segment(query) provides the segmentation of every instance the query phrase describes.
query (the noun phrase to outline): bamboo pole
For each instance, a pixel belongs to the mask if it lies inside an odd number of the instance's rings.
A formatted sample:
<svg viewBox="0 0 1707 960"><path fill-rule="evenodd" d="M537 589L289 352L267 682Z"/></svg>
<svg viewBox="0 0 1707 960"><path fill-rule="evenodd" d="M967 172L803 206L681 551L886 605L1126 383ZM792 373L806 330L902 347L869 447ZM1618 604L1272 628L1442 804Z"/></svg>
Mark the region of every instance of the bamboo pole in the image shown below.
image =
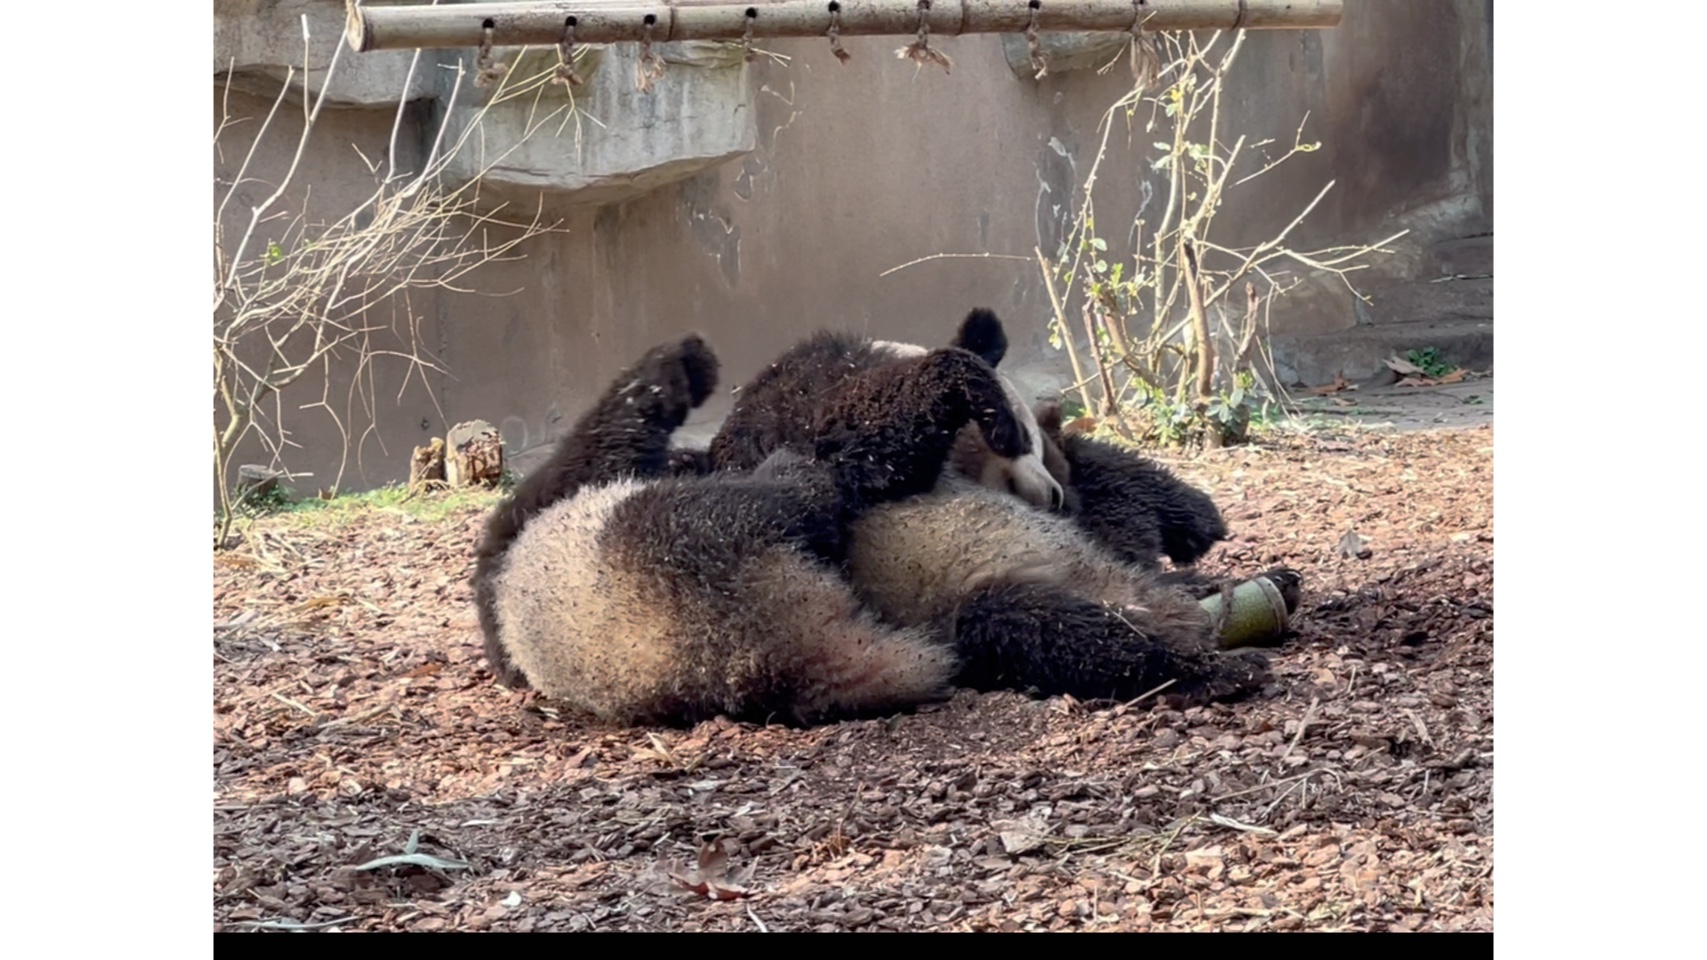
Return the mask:
<svg viewBox="0 0 1707 960"><path fill-rule="evenodd" d="M494 46L546 45L561 42L571 24L575 43L655 42L825 36L835 22L841 36L912 35L918 32L922 5L930 34L1022 33L1032 26L1043 32L1129 32L1140 22L1147 31L1214 29L1323 29L1339 25L1345 0L883 0L755 0L750 3L688 0L672 3L637 0L546 0L438 5L363 6L348 0L347 42L358 52L404 49L480 47L489 37Z"/></svg>

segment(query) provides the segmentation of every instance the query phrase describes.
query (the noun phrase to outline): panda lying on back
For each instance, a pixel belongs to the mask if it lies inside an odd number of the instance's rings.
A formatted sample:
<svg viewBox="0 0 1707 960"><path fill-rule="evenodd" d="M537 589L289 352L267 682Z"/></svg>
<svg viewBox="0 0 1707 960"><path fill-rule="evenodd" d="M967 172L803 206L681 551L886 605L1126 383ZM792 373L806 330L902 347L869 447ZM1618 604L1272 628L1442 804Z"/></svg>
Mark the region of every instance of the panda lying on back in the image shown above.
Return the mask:
<svg viewBox="0 0 1707 960"><path fill-rule="evenodd" d="M849 525L874 507L931 490L963 426L974 424L993 455L1011 459L1027 454L1029 440L991 367L970 352L947 348L822 386L808 449L776 451L751 472L669 477L668 437L715 383L716 359L696 336L655 349L615 384L562 442L549 465L529 478L492 517L476 574L476 592L500 657L542 692L615 722L691 723L720 714L755 720L774 718L804 723L904 707L942 696L956 667L953 651L925 630L882 625L860 604L835 566L845 557Z"/></svg>
<svg viewBox="0 0 1707 960"><path fill-rule="evenodd" d="M669 436L711 391L717 362L695 337L652 351L616 382L538 470L491 517L474 578L489 660L508 686L531 682L543 691L615 720L689 721L720 712L801 721L896 708L936 697L949 681L985 689L1016 685L1084 697L1132 697L1163 684L1181 702L1199 702L1248 694L1267 678L1266 660L1214 652L1214 630L1190 597L1107 555L1069 521L985 487L1021 489L1019 478L1035 478L1043 462L1065 477L1061 450L1037 443L1042 431L1006 380L963 350L932 350L818 336L780 358L770 383L812 384L812 394L760 411L777 414L759 434L772 448L749 474L737 471L702 478L659 479L671 473L695 474L717 464L711 453L668 450ZM938 366L960 364L979 386L971 405L957 414L927 373ZM1059 481L1025 481L1037 501L1060 503ZM797 356L830 357L835 366L816 378L802 374ZM971 316L955 342L977 347L980 322ZM766 390L744 388L736 414L765 399ZM727 450L731 426L754 421L733 413L718 441ZM857 595L835 576L845 558ZM991 425L1011 423L1014 438Z"/></svg>

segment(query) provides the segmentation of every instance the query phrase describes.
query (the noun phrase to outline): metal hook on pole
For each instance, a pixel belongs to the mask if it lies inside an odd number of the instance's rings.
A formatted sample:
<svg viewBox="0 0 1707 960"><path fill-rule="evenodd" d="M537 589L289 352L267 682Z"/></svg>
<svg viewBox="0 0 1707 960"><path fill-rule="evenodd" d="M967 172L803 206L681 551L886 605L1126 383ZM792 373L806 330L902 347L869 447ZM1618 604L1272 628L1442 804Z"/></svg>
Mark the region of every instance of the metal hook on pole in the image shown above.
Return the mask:
<svg viewBox="0 0 1707 960"><path fill-rule="evenodd" d="M929 47L929 29L928 16L931 10L932 0L917 0L918 22L916 41L896 51L898 58L912 60L921 67L928 62L935 62L942 66L947 74L951 72L953 61L945 54Z"/></svg>

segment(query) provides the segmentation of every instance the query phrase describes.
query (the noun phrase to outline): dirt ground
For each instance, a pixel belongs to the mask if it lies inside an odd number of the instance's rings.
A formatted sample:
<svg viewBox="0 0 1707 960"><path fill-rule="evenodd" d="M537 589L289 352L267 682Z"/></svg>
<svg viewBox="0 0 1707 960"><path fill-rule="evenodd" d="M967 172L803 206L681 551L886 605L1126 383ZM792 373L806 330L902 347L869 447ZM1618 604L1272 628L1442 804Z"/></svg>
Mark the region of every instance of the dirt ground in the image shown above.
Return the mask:
<svg viewBox="0 0 1707 960"><path fill-rule="evenodd" d="M1186 711L964 692L948 703L889 719L797 730L713 721L690 730L614 728L587 722L536 698L495 688L483 662L466 578L486 498L269 516L214 560L214 925L216 930L1213 930L1493 930L1492 423L1442 429L1319 428L1170 464L1215 495L1236 534L1204 562L1210 572L1244 575L1284 562L1307 576L1295 637L1273 654L1277 682L1258 700Z"/></svg>

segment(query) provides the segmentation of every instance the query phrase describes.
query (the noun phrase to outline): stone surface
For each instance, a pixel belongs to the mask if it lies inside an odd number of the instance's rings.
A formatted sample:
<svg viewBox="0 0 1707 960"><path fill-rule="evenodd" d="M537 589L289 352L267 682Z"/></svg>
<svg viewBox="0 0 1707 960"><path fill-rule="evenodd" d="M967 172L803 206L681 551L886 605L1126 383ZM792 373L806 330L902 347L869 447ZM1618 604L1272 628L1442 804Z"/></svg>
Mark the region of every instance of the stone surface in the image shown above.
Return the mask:
<svg viewBox="0 0 1707 960"><path fill-rule="evenodd" d="M532 199L542 190L548 202L603 203L631 199L746 154L756 146L755 112L741 44L709 41L658 44L654 48L665 64L665 75L648 94L635 88L638 45L585 46L576 66L586 84L572 90L561 84L546 84L539 99L525 93L484 108L504 88L482 89L474 85L476 50L423 50L411 76L412 51L353 52L344 43L345 8L342 0L216 0L214 7L214 73L245 91L271 100L294 68L293 87L314 96L325 86L329 105L352 107L394 107L400 100L436 99L448 116L445 144L467 135L469 148L455 154L446 172L463 183L483 174L487 185ZM522 79L552 72L558 62L556 47L494 49L493 60L510 66L512 91ZM306 16L310 32L305 83L302 21ZM459 89L456 69L459 59L465 70Z"/></svg>
<svg viewBox="0 0 1707 960"><path fill-rule="evenodd" d="M465 86L449 112L447 138L458 138L477 122L480 148L463 150L452 160L448 171L459 180L482 176L483 186L530 199L544 190L546 203L607 204L637 197L744 155L756 148L757 136L751 89L738 44L688 42L656 45L666 72L649 93L636 88L637 44L610 45L576 66L586 82L578 88L548 83L537 100L530 94L487 105L494 91ZM511 83L554 70L559 59L555 49L497 49L494 57L510 65ZM465 61L472 77L474 57L470 52Z"/></svg>
<svg viewBox="0 0 1707 960"><path fill-rule="evenodd" d="M1383 361L1394 355L1402 357L1411 349L1437 348L1442 358L1458 366L1479 372L1493 368L1493 321L1453 319L1356 326L1351 329L1318 334L1276 335L1271 342L1277 371L1285 383L1315 385L1330 383L1339 375L1353 382L1388 380L1392 374Z"/></svg>
<svg viewBox="0 0 1707 960"><path fill-rule="evenodd" d="M335 51L342 47L327 95L329 103L351 106L395 106L401 95L410 101L431 95L434 56L440 51L425 51L412 80L408 74L413 54L409 51L381 51L358 55L342 42L346 16L343 0L214 0L214 75L230 74L234 84L261 96L276 97L280 85L295 68L294 87L302 90L304 59L302 17L308 18L309 36L306 89L312 96L321 90Z"/></svg>

